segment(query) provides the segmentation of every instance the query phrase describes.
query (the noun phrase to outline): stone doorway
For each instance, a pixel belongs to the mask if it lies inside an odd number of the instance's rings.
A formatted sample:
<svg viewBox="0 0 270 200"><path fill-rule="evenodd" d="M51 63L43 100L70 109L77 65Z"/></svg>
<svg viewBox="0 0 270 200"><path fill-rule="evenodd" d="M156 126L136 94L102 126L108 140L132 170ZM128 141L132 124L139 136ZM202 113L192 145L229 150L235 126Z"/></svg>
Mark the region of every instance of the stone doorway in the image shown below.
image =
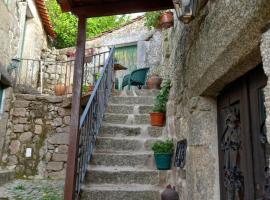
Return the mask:
<svg viewBox="0 0 270 200"><path fill-rule="evenodd" d="M264 103L264 94L263 89L267 83L267 78L263 71L262 65L259 65L248 73L227 86L217 98L218 104L218 128L220 176L221 200L250 200L267 198L267 191L268 187L266 179L267 169L268 164L267 160L268 154L268 149L265 124L266 117Z"/></svg>

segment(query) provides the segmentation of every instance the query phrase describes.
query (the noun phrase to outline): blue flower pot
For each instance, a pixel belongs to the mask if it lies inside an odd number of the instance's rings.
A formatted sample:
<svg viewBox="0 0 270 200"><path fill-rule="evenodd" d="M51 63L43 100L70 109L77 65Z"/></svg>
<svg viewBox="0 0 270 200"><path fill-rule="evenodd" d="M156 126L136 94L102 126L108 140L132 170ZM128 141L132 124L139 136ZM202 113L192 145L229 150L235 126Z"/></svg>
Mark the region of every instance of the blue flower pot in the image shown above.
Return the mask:
<svg viewBox="0 0 270 200"><path fill-rule="evenodd" d="M155 154L154 157L155 157L156 165L158 170L167 170L171 169L172 154Z"/></svg>

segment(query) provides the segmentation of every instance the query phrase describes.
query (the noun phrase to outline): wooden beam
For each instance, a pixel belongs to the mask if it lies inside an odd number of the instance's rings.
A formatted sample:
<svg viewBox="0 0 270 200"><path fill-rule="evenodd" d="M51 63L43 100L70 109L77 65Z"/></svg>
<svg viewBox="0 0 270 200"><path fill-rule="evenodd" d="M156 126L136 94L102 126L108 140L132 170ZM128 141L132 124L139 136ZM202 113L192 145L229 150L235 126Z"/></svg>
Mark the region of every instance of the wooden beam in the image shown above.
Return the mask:
<svg viewBox="0 0 270 200"><path fill-rule="evenodd" d="M142 12L158 10L170 9L174 8L173 4L171 0L126 0L124 1L112 2L104 3L86 4L86 3L80 6L74 7L71 8L71 10L74 14L79 15L83 15L87 17L91 17L106 16L124 14L139 12Z"/></svg>
<svg viewBox="0 0 270 200"><path fill-rule="evenodd" d="M76 182L77 160L79 140L80 140L79 132L80 108L80 104L82 92L83 71L85 51L86 35L86 17L79 17L78 33L77 38L77 46L75 64L73 79L72 102L70 127L69 146L66 177L65 186L65 200L73 200L74 198Z"/></svg>

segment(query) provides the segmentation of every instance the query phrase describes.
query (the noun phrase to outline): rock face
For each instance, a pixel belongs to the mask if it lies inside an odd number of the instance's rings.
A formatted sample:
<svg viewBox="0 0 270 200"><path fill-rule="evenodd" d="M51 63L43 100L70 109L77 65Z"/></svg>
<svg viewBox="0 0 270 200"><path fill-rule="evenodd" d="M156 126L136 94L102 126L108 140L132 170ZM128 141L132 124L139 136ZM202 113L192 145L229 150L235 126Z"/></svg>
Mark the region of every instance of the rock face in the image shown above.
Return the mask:
<svg viewBox="0 0 270 200"><path fill-rule="evenodd" d="M196 17L190 24L185 25L178 21L176 21L174 29L163 32L163 38L167 38L167 42L163 41L164 50L167 46L168 51L163 53L164 61L163 65L168 67L173 72L168 76L172 81L172 86L169 101L167 105L167 121L164 133L178 141L186 138L188 144L186 158L186 165L184 169L174 169L174 182L180 195L180 199L187 200L193 199L208 200L213 200L220 199L219 185L224 183L219 183L219 167L218 144L217 113L217 101L216 97L225 86L262 62L264 67L265 72L269 77L269 31L263 34L262 33L270 19L270 6L267 0L257 1L238 1L229 0L225 1L199 1L198 10ZM269 95L269 82L265 89L267 117L266 126L269 131ZM261 53L259 48L261 43Z"/></svg>
<svg viewBox="0 0 270 200"><path fill-rule="evenodd" d="M14 106L10 108L10 115L8 121L7 132L11 134L6 135L5 142L5 150L2 162L10 168L15 168L17 174L23 174L27 176L39 175L45 177L60 178L64 178L67 159L69 132L69 123L67 123L70 118L70 108L63 107L63 102L67 100L62 97L17 94L10 100ZM31 154L26 158L26 149L31 148Z"/></svg>
<svg viewBox="0 0 270 200"><path fill-rule="evenodd" d="M130 106L128 113L124 109L115 111L112 109L108 109L102 127L95 149L92 160L88 168L85 186L82 193L82 199L91 199L114 200L122 199L129 200L139 200L143 199L152 200L160 200L160 196L161 186L166 183L169 172L159 172L155 167L153 153L147 146L147 143L162 139L162 128L152 128L149 123L149 119L137 121L136 118L145 119L145 114L140 114L138 107L143 106L153 106L153 93L145 91L145 93L135 97L133 93L128 93L123 92L120 96L115 96L110 99L109 107L118 106Z"/></svg>

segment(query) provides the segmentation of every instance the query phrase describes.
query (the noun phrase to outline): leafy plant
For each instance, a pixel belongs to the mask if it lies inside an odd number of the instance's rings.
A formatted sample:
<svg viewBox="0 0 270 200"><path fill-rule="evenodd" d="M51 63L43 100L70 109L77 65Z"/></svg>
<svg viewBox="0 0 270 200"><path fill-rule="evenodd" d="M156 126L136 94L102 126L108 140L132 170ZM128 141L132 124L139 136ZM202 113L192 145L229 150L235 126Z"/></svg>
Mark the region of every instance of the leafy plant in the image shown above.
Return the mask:
<svg viewBox="0 0 270 200"><path fill-rule="evenodd" d="M146 20L145 24L144 24L150 31L153 28L157 28L159 24L159 17L162 15L163 11L154 11L152 12L148 12L145 14Z"/></svg>
<svg viewBox="0 0 270 200"><path fill-rule="evenodd" d="M162 88L161 88L160 92L156 98L154 106L152 110L154 112L158 112L165 113L166 111L166 105L168 100L170 88L171 86L171 82L170 80L166 80L163 84Z"/></svg>
<svg viewBox="0 0 270 200"><path fill-rule="evenodd" d="M17 190L25 190L25 186L21 184L18 185L14 188Z"/></svg>
<svg viewBox="0 0 270 200"><path fill-rule="evenodd" d="M100 78L101 74L102 73L98 72L94 75L96 75L96 80L98 80Z"/></svg>
<svg viewBox="0 0 270 200"><path fill-rule="evenodd" d="M77 27L78 22L77 18L69 12L65 13L62 13L61 9L56 0L47 0L46 3L50 18L54 27L57 37L54 45L58 48L64 48L74 46L76 42L77 31L78 25ZM125 15L120 16L113 16L93 18L87 20L86 34L88 39L92 38L104 32L121 26L131 19Z"/></svg>
<svg viewBox="0 0 270 200"><path fill-rule="evenodd" d="M164 141L158 141L153 144L152 149L153 150L155 154L172 154L174 150L174 145L172 140L168 140Z"/></svg>
<svg viewBox="0 0 270 200"><path fill-rule="evenodd" d="M87 93L89 88L89 86L87 85L83 85L82 87L82 91L83 93Z"/></svg>

